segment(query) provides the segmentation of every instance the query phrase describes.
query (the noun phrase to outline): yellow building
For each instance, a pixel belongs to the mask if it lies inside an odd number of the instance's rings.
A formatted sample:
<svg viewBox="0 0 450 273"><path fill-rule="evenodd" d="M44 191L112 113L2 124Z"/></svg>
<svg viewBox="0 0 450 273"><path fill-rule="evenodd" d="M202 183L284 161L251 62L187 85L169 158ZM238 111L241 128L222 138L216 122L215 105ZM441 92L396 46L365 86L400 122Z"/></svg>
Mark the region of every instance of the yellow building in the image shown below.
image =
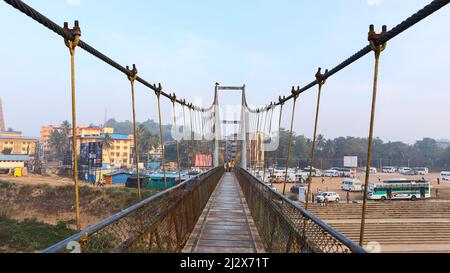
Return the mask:
<svg viewBox="0 0 450 273"><path fill-rule="evenodd" d="M51 151L50 141L51 135L54 131L58 131L62 130L62 127L50 125L48 126L41 127L40 134L40 142L45 153Z"/></svg>
<svg viewBox="0 0 450 273"><path fill-rule="evenodd" d="M106 131L113 133L108 133L111 138L111 143L109 148L103 145L103 154L102 156L103 164L109 166L116 168L124 167L129 168L132 166L131 154L133 146L133 139L132 135L114 134L114 130L112 128ZM101 134L96 136L78 136L78 151L81 143L90 143L103 142L104 144L105 138L105 134Z"/></svg>
<svg viewBox="0 0 450 273"><path fill-rule="evenodd" d="M102 134L103 133L103 129L102 128L94 127L80 127L78 128L77 129L77 136L85 137L88 136L98 136Z"/></svg>
<svg viewBox="0 0 450 273"><path fill-rule="evenodd" d="M47 126L41 127L40 136L40 141L42 145L45 154L49 154L52 151L50 143L51 134L55 131L61 131L63 128L60 126L51 125ZM111 128L88 127L81 125L77 128L77 137L99 136L102 134L114 134L114 130L115 129Z"/></svg>
<svg viewBox="0 0 450 273"><path fill-rule="evenodd" d="M34 156L36 152L37 143L37 139L32 137L28 137L22 136L22 132L0 132L0 153L6 149L11 150L11 155L27 155Z"/></svg>

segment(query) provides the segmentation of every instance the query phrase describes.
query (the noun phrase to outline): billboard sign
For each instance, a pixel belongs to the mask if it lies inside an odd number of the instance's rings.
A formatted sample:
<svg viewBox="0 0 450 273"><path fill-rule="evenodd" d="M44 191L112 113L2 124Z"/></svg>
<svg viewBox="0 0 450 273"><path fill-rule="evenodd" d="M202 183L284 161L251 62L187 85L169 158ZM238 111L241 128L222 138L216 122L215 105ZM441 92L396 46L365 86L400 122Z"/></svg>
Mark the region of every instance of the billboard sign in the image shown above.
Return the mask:
<svg viewBox="0 0 450 273"><path fill-rule="evenodd" d="M348 156L344 157L344 167L353 168L357 168L358 166L358 157L356 156Z"/></svg>
<svg viewBox="0 0 450 273"><path fill-rule="evenodd" d="M201 168L212 167L212 155L209 155L197 154L195 158L195 167Z"/></svg>
<svg viewBox="0 0 450 273"><path fill-rule="evenodd" d="M79 164L84 166L88 166L94 168L101 168L103 165L102 159L103 147L103 143L101 142L92 142L88 143L81 143L80 146L80 151Z"/></svg>

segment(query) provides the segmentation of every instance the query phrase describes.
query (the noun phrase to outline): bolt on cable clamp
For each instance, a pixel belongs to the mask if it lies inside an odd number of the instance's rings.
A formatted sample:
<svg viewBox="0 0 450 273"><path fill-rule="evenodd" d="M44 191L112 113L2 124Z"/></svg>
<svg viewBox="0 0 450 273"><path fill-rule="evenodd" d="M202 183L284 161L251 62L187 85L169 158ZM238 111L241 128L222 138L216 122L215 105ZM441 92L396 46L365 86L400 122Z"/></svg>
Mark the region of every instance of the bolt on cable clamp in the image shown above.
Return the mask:
<svg viewBox="0 0 450 273"><path fill-rule="evenodd" d="M73 55L73 53L75 49L75 47L77 47L79 43L79 38L81 35L81 29L79 25L79 21L77 20L75 21L74 22L74 26L71 30L69 27L68 22L64 22L64 30L70 33L74 37L73 41L71 40L65 39L65 43L66 45L70 50Z"/></svg>
<svg viewBox="0 0 450 273"><path fill-rule="evenodd" d="M379 45L377 44L380 40L384 38L387 32L387 26L385 25L382 26L382 32L380 33L376 33L374 25L370 25L369 30L368 36L368 40L370 44L371 49L377 54L379 54L385 50L387 46L387 42L383 42L383 43Z"/></svg>
<svg viewBox="0 0 450 273"><path fill-rule="evenodd" d="M326 76L328 73L329 72L328 69L326 69L324 74L321 73L321 68L319 67L317 72L315 76L317 81L319 85L324 85L326 82L326 78L327 80Z"/></svg>
<svg viewBox="0 0 450 273"><path fill-rule="evenodd" d="M126 65L126 68L129 72L128 79L132 82L134 82L137 78L138 71L135 64L133 64L133 68L131 70L128 65L127 67Z"/></svg>

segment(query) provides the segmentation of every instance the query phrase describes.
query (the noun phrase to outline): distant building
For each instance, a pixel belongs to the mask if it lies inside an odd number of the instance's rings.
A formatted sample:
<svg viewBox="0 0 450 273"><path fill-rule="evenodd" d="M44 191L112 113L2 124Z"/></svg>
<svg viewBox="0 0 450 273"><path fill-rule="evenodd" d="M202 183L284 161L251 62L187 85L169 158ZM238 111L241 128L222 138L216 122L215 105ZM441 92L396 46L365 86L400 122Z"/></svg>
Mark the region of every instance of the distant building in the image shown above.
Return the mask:
<svg viewBox="0 0 450 273"><path fill-rule="evenodd" d="M105 183L108 185L119 184L125 184L127 181L130 176L131 178L131 174L124 172L118 172L114 173L106 174L103 175Z"/></svg>
<svg viewBox="0 0 450 273"><path fill-rule="evenodd" d="M163 146L159 145L158 147L151 147L150 151L149 152L149 158L154 161L161 160L163 152Z"/></svg>
<svg viewBox="0 0 450 273"><path fill-rule="evenodd" d="M62 129L62 127L58 126L51 125L47 126L41 127L40 136L40 142L45 155L51 152L51 147L50 142L51 134L55 131L61 131Z"/></svg>
<svg viewBox="0 0 450 273"><path fill-rule="evenodd" d="M42 146L45 155L52 154L51 140L51 136L54 131L61 131L64 129L60 126L51 125L47 126L41 127L40 136L40 142ZM103 134L110 134L110 135L114 134L114 128L102 128L89 126L89 127L81 125L77 129L77 135L78 139L99 136ZM71 138L72 128L69 133Z"/></svg>
<svg viewBox="0 0 450 273"><path fill-rule="evenodd" d="M5 130L5 124L3 112L2 101L0 97L0 132L6 131Z"/></svg>
<svg viewBox="0 0 450 273"><path fill-rule="evenodd" d="M437 140L437 143L438 147L442 149L446 149L450 147L450 140Z"/></svg>
<svg viewBox="0 0 450 273"><path fill-rule="evenodd" d="M22 169L26 168L31 158L27 155L0 155L0 171L4 172L5 173L12 173L14 169L18 168Z"/></svg>
<svg viewBox="0 0 450 273"><path fill-rule="evenodd" d="M11 150L11 155L26 155L34 157L36 153L38 139L33 137L29 137L23 136L21 132L0 132L0 153L6 150Z"/></svg>
<svg viewBox="0 0 450 273"><path fill-rule="evenodd" d="M103 164L104 165L117 168L121 168L123 167L127 168L131 167L132 163L131 156L131 151L133 147L133 138L131 135L115 134L109 134L111 138L111 144L109 148L104 145L103 146L102 156ZM100 135L82 136L77 136L78 148L78 152L82 143L88 143L105 142L105 134L98 134ZM111 132L111 130L108 131Z"/></svg>

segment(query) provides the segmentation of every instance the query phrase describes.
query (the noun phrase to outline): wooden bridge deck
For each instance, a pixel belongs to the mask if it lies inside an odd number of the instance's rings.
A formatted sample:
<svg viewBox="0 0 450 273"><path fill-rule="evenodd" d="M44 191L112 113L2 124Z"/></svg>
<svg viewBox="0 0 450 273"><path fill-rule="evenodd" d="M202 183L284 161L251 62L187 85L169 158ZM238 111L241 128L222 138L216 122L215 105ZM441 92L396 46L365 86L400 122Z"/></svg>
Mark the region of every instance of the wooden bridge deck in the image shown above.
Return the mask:
<svg viewBox="0 0 450 273"><path fill-rule="evenodd" d="M222 178L210 199L187 243L183 251L185 253L260 253L264 252L259 235L236 177L231 173L226 173Z"/></svg>

